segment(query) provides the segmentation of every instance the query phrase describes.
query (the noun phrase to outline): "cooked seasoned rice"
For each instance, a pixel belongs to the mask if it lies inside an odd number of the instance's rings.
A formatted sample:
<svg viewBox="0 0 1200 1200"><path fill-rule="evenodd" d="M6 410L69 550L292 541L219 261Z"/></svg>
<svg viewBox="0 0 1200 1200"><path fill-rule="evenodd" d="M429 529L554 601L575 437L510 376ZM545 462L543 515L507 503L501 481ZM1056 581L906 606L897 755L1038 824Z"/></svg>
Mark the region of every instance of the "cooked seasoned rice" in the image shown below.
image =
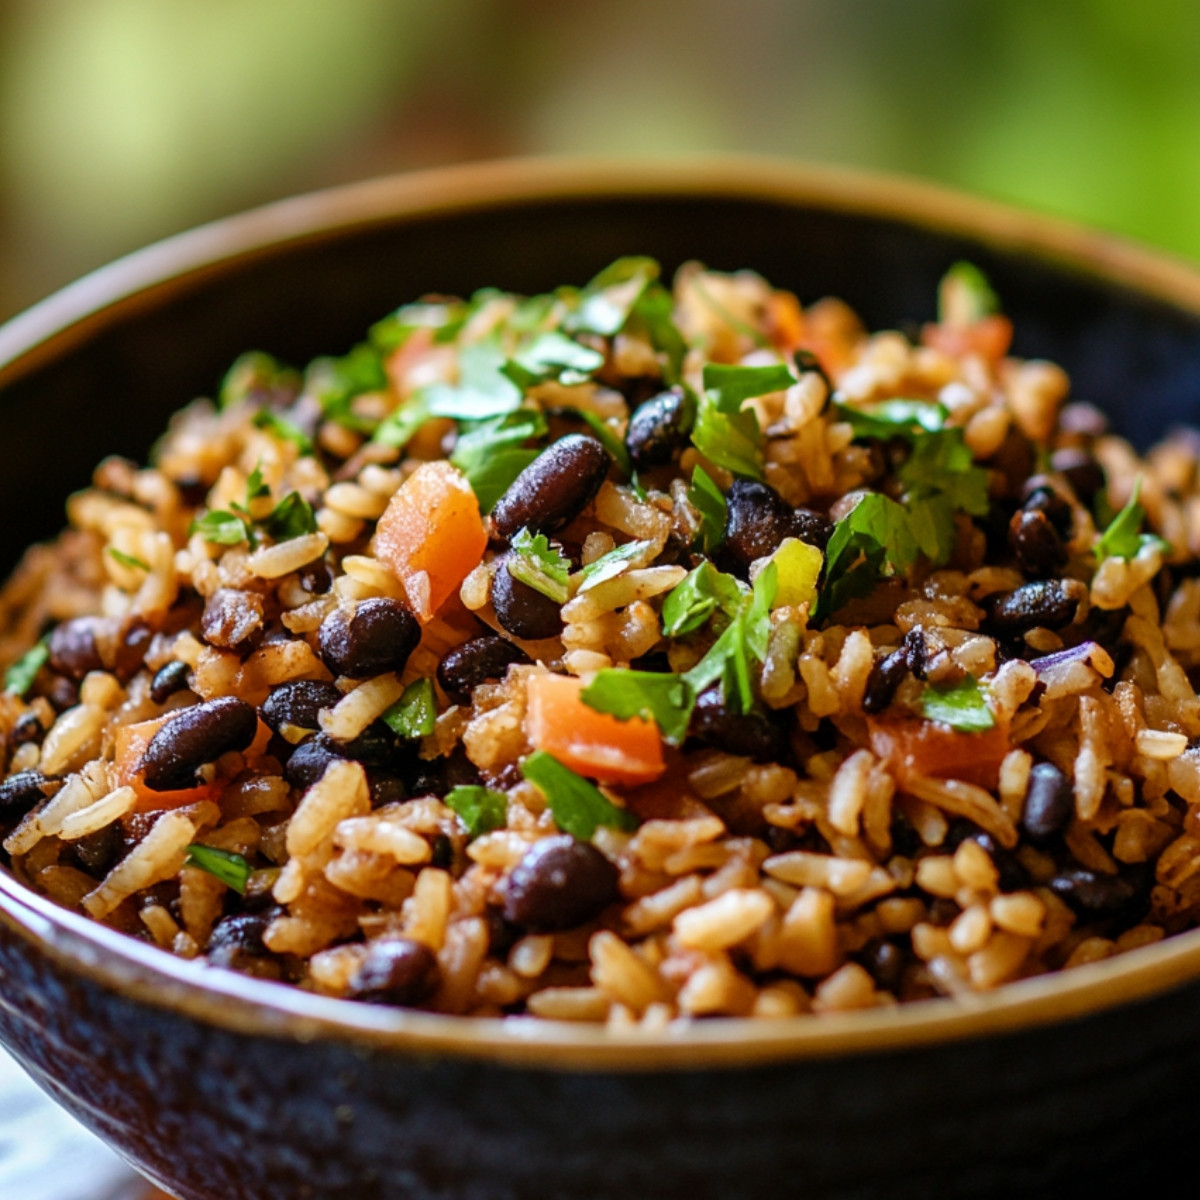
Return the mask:
<svg viewBox="0 0 1200 1200"><path fill-rule="evenodd" d="M1200 485L1196 436L1182 433L1140 457L1052 364L1010 355L1011 328L978 270L957 263L941 283L938 318L916 337L866 330L840 300L802 304L749 270L725 275L688 263L668 290L651 260L625 259L582 288L529 299L487 290L466 301L432 296L388 316L348 355L293 370L258 352L236 362L214 401L198 400L174 418L150 468L108 458L68 507L70 526L53 545L33 547L0 595L0 660L9 665L0 706L0 831L11 868L35 890L168 952L344 998L452 1013L664 1027L676 1019L820 1014L979 991L1147 946L1200 920Z"/></svg>

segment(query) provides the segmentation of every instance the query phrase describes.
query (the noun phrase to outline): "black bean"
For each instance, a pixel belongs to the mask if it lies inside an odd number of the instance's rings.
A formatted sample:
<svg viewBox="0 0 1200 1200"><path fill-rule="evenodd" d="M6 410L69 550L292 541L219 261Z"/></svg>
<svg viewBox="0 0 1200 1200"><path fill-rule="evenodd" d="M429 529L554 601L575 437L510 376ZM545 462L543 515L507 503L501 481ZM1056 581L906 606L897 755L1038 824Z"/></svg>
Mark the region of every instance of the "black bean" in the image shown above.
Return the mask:
<svg viewBox="0 0 1200 1200"><path fill-rule="evenodd" d="M1010 544L1024 573L1033 579L1044 579L1053 576L1067 561L1066 549L1054 525L1043 510L1022 510L1014 514L1009 529Z"/></svg>
<svg viewBox="0 0 1200 1200"><path fill-rule="evenodd" d="M1023 831L1033 842L1044 842L1065 828L1074 810L1074 795L1072 785L1066 775L1052 763L1044 762L1035 765L1031 770L1020 822Z"/></svg>
<svg viewBox="0 0 1200 1200"><path fill-rule="evenodd" d="M1052 484L1048 477L1044 475L1030 477L1023 491L1022 510L1030 512L1038 511L1045 515L1061 538L1069 540L1072 532L1074 518L1072 505Z"/></svg>
<svg viewBox="0 0 1200 1200"><path fill-rule="evenodd" d="M506 639L492 635L485 635L470 640L448 651L439 664L437 671L438 682L453 702L462 705L470 704L472 691L484 681L503 679L510 665L531 663L531 659L522 649Z"/></svg>
<svg viewBox="0 0 1200 1200"><path fill-rule="evenodd" d="M381 719L375 721L353 740L345 742L336 742L336 747L344 756L359 762L368 767L383 767L392 764L398 747L397 734Z"/></svg>
<svg viewBox="0 0 1200 1200"><path fill-rule="evenodd" d="M380 770L368 770L368 780L371 806L376 809L387 804L403 802L408 799L408 792L403 780L397 775L391 772Z"/></svg>
<svg viewBox="0 0 1200 1200"><path fill-rule="evenodd" d="M174 660L164 665L154 676L150 686L150 697L154 703L161 704L178 692L188 687L190 669L187 663L179 660Z"/></svg>
<svg viewBox="0 0 1200 1200"><path fill-rule="evenodd" d="M238 968L246 958L261 958L270 954L263 941L263 936L272 918L269 912L257 913L242 913L226 917L217 923L211 934L205 951L207 960L211 965L229 968Z"/></svg>
<svg viewBox="0 0 1200 1200"><path fill-rule="evenodd" d="M343 693L331 682L311 680L296 680L273 687L261 708L262 719L274 732L279 732L285 724L308 730L319 729L318 713L323 709L331 708L341 700Z"/></svg>
<svg viewBox="0 0 1200 1200"><path fill-rule="evenodd" d="M440 972L436 956L425 943L410 938L396 937L372 942L363 961L350 979L348 990L350 997L365 1002L403 1006L417 1005L431 996L440 982Z"/></svg>
<svg viewBox="0 0 1200 1200"><path fill-rule="evenodd" d="M291 786L301 791L306 790L321 778L332 761L345 759L349 756L330 739L320 735L301 742L292 753L284 768L284 777Z"/></svg>
<svg viewBox="0 0 1200 1200"><path fill-rule="evenodd" d="M119 822L114 822L69 844L71 855L82 869L99 878L104 876L123 852L123 839Z"/></svg>
<svg viewBox="0 0 1200 1200"><path fill-rule="evenodd" d="M1050 467L1062 475L1070 485L1079 501L1090 508L1097 494L1106 487L1106 477L1103 467L1090 453L1083 449L1068 447L1053 452L1050 459Z"/></svg>
<svg viewBox="0 0 1200 1200"><path fill-rule="evenodd" d="M104 665L101 658L97 641L100 619L93 617L82 617L58 624L50 634L48 646L48 662L53 670L79 683L90 671L103 669Z"/></svg>
<svg viewBox="0 0 1200 1200"><path fill-rule="evenodd" d="M741 567L747 568L754 560L771 555L787 537L794 537L824 550L832 533L832 523L825 517L808 509L791 507L770 485L750 480L740 479L734 482L726 495L727 513L725 531L725 548Z"/></svg>
<svg viewBox="0 0 1200 1200"><path fill-rule="evenodd" d="M454 845L450 838L444 834L438 833L431 840L431 852L430 865L442 869L449 870L453 865L455 856L454 851Z"/></svg>
<svg viewBox="0 0 1200 1200"><path fill-rule="evenodd" d="M40 741L46 732L37 713L33 709L23 713L14 724L11 737L15 746Z"/></svg>
<svg viewBox="0 0 1200 1200"><path fill-rule="evenodd" d="M1081 868L1065 870L1054 877L1049 884L1051 891L1080 916L1086 918L1116 917L1125 914L1138 899L1139 890L1132 881L1121 876L1101 874Z"/></svg>
<svg viewBox="0 0 1200 1200"><path fill-rule="evenodd" d="M591 845L565 834L539 840L521 859L511 873L507 882L503 914L506 920L530 929L548 932L568 929L593 918L617 898L619 873L615 865Z"/></svg>
<svg viewBox="0 0 1200 1200"><path fill-rule="evenodd" d="M870 715L878 714L886 709L891 703L897 689L909 671L908 653L907 648L903 646L873 665L862 700L862 710Z"/></svg>
<svg viewBox="0 0 1200 1200"><path fill-rule="evenodd" d="M1027 584L1010 592L991 597L988 605L990 625L996 630L1007 633L1018 633L1037 627L1057 629L1067 626L1074 620L1086 588L1076 581L1046 580Z"/></svg>
<svg viewBox="0 0 1200 1200"><path fill-rule="evenodd" d="M31 769L19 772L0 783L0 821L7 823L21 819L47 796L42 787L50 781L39 771Z"/></svg>
<svg viewBox="0 0 1200 1200"><path fill-rule="evenodd" d="M56 712L61 713L77 705L79 701L79 683L65 675L53 675L44 693L46 697Z"/></svg>
<svg viewBox="0 0 1200 1200"><path fill-rule="evenodd" d="M923 630L918 627L910 630L904 637L903 645L909 670L918 681L925 681L927 674L929 656Z"/></svg>
<svg viewBox="0 0 1200 1200"><path fill-rule="evenodd" d="M302 570L298 577L301 588L311 594L327 594L333 586L334 576L330 567L322 561L310 565Z"/></svg>
<svg viewBox="0 0 1200 1200"><path fill-rule="evenodd" d="M1030 878L1026 868L1014 855L999 844L990 834L980 831L971 835L972 839L984 849L991 858L997 870L999 887L1002 892L1007 893L1021 890L1029 886Z"/></svg>
<svg viewBox="0 0 1200 1200"><path fill-rule="evenodd" d="M173 480L175 486L180 494L180 498L186 506L194 508L202 507L206 504L208 492L210 488L210 482L195 476L184 476Z"/></svg>
<svg viewBox="0 0 1200 1200"><path fill-rule="evenodd" d="M181 710L159 729L150 741L143 758L143 781L153 791L170 791L195 786L197 767L213 762L227 752L245 750L257 734L257 712L251 705L233 697L221 697Z"/></svg>
<svg viewBox="0 0 1200 1200"><path fill-rule="evenodd" d="M492 581L491 596L497 619L504 629L515 637L532 640L538 640L556 636L562 632L561 606L552 599L513 577L507 569L507 558L503 557L497 561Z"/></svg>
<svg viewBox="0 0 1200 1200"><path fill-rule="evenodd" d="M235 589L221 588L214 592L206 602L201 623L201 630L205 639L214 646L233 649L250 643L262 633L264 611L262 598L258 594Z"/></svg>
<svg viewBox="0 0 1200 1200"><path fill-rule="evenodd" d="M637 407L630 418L626 434L625 443L634 467L642 471L669 464L678 453L687 446L694 417L693 406L681 388L673 388L646 401Z"/></svg>
<svg viewBox="0 0 1200 1200"><path fill-rule="evenodd" d="M734 755L749 757L761 762L778 760L786 754L786 739L780 725L765 713L755 710L745 713L735 713L724 702L719 684L705 690L697 699L688 728L689 736Z"/></svg>
<svg viewBox="0 0 1200 1200"><path fill-rule="evenodd" d="M111 670L123 683L127 683L142 667L153 636L152 629L140 618L132 618L122 625L115 640Z"/></svg>
<svg viewBox="0 0 1200 1200"><path fill-rule="evenodd" d="M858 957L861 964L870 974L879 988L886 991L896 992L900 985L904 969L906 956L903 950L892 941L881 939L870 943L859 953Z"/></svg>
<svg viewBox="0 0 1200 1200"><path fill-rule="evenodd" d="M550 534L562 528L582 512L595 496L607 475L613 460L597 439L578 434L570 434L558 440L522 471L493 508L492 519L496 535L505 541L510 540L524 527L535 533Z"/></svg>
<svg viewBox="0 0 1200 1200"><path fill-rule="evenodd" d="M322 623L318 636L321 658L335 674L363 678L391 671L401 671L420 639L421 631L416 617L400 602L385 596L360 601L352 615L340 608L333 610Z"/></svg>

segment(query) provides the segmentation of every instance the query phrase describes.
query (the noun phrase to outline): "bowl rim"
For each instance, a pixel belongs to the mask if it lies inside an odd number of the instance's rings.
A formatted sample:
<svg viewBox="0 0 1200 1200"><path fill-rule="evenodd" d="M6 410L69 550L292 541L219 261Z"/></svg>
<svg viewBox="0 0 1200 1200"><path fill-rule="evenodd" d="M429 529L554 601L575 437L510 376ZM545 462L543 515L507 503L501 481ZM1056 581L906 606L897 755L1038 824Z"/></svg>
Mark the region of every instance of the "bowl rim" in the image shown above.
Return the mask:
<svg viewBox="0 0 1200 1200"><path fill-rule="evenodd" d="M526 1018L468 1018L354 1004L181 958L60 907L0 868L0 924L60 967L129 998L235 1032L305 1042L317 1039L349 1042L365 1050L476 1059L538 1069L607 1071L716 1068L903 1050L1067 1022L1172 991L1200 978L1200 928L1106 960L1006 985L992 992L821 1016L674 1023L665 1032L627 1031ZM115 322L250 261L302 244L336 239L362 229L460 212L494 211L550 201L692 197L769 202L855 213L967 238L985 246L1054 263L1200 316L1200 270L1167 254L1079 225L894 175L752 157L683 158L658 161L590 157L500 160L382 177L282 200L167 238L86 275L0 326L0 389Z"/></svg>

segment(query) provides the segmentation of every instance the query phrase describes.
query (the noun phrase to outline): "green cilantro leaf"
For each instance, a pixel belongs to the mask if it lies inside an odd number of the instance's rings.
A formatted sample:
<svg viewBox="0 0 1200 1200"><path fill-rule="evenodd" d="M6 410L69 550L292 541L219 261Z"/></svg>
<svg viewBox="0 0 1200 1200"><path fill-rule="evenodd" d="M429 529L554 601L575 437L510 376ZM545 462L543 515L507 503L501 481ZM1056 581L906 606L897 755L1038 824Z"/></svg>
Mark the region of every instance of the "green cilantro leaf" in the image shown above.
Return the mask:
<svg viewBox="0 0 1200 1200"><path fill-rule="evenodd" d="M745 400L787 389L796 383L796 378L785 363L760 366L748 366L708 363L703 367L703 385L706 395L710 397L720 412L728 414L737 414Z"/></svg>
<svg viewBox="0 0 1200 1200"><path fill-rule="evenodd" d="M49 635L47 634L7 668L4 677L5 691L22 698L29 691L39 671L48 659L49 653Z"/></svg>
<svg viewBox="0 0 1200 1200"><path fill-rule="evenodd" d="M530 409L520 409L513 413L482 422L459 434L450 461L465 474L480 503L481 511L487 514L516 478L541 452L537 449L523 445L526 441L543 437L547 431L546 421L540 412Z"/></svg>
<svg viewBox="0 0 1200 1200"><path fill-rule="evenodd" d="M249 398L261 403L266 399L290 397L295 395L300 385L300 376L296 371L283 365L270 355L260 351L251 351L239 356L228 370L220 386L217 404L222 410Z"/></svg>
<svg viewBox="0 0 1200 1200"><path fill-rule="evenodd" d="M382 714L383 721L400 737L414 739L430 735L434 731L437 713L433 682L430 678L422 678L408 684L401 697Z"/></svg>
<svg viewBox="0 0 1200 1200"><path fill-rule="evenodd" d="M507 821L507 798L505 794L477 785L458 785L445 796L445 803L460 817L471 839L504 827Z"/></svg>
<svg viewBox="0 0 1200 1200"><path fill-rule="evenodd" d="M293 421L286 416L271 409L261 408L254 414L253 423L256 427L268 431L281 440L291 442L297 446L301 455L313 454L314 446L311 437Z"/></svg>
<svg viewBox="0 0 1200 1200"><path fill-rule="evenodd" d="M415 330L422 328L435 329L435 342L444 342L454 339L468 316L468 306L461 300L453 299L444 301L422 301L404 306L371 326L368 335L371 344L385 356L400 347Z"/></svg>
<svg viewBox="0 0 1200 1200"><path fill-rule="evenodd" d="M184 865L197 867L216 878L240 894L245 894L251 869L246 859L239 854L199 843L192 843L186 848L187 854Z"/></svg>
<svg viewBox="0 0 1200 1200"><path fill-rule="evenodd" d="M297 492L293 491L283 498L268 517L261 523L266 533L276 541L284 541L307 534L318 532L318 528L314 512L310 504Z"/></svg>
<svg viewBox="0 0 1200 1200"><path fill-rule="evenodd" d="M270 495L270 487L265 483L261 467L261 463L258 463L247 478L246 493L246 508L255 500Z"/></svg>
<svg viewBox="0 0 1200 1200"><path fill-rule="evenodd" d="M975 679L968 675L957 683L946 685L927 684L922 693L921 702L923 715L928 720L942 722L957 730L965 732L980 732L992 729L996 722L984 693Z"/></svg>
<svg viewBox="0 0 1200 1200"><path fill-rule="evenodd" d="M1098 561L1102 562L1108 557L1117 557L1127 560L1133 558L1147 545L1157 545L1161 548L1168 549L1170 545L1156 535L1140 533L1146 514L1140 500L1142 481L1140 476L1136 481L1129 501L1107 526L1095 544L1094 551Z"/></svg>
<svg viewBox="0 0 1200 1200"><path fill-rule="evenodd" d="M501 367L502 372L520 388L525 389L552 378L567 386L585 382L604 362L604 354L580 343L558 331L548 331L537 335Z"/></svg>
<svg viewBox="0 0 1200 1200"><path fill-rule="evenodd" d="M610 668L600 670L581 693L581 700L590 707L623 720L641 717L655 722L665 740L675 746L685 739L696 696L687 679L675 674Z"/></svg>
<svg viewBox="0 0 1200 1200"><path fill-rule="evenodd" d="M657 279L660 273L659 263L648 257L625 257L615 261L594 277L579 294L578 307L563 321L563 327L571 332L586 331L605 336L615 335L623 328L648 286Z"/></svg>
<svg viewBox="0 0 1200 1200"><path fill-rule="evenodd" d="M687 492L687 499L698 511L701 519L700 538L704 552L711 553L723 542L727 516L727 505L724 495L703 467L697 465L693 471L692 482Z"/></svg>
<svg viewBox="0 0 1200 1200"><path fill-rule="evenodd" d="M590 428L595 436L615 460L622 475L628 478L633 474L632 460L624 442L598 414L577 409L579 415Z"/></svg>
<svg viewBox="0 0 1200 1200"><path fill-rule="evenodd" d="M400 449L404 447L418 431L432 416L429 397L425 391L418 391L386 416L375 429L371 440L376 443Z"/></svg>
<svg viewBox="0 0 1200 1200"><path fill-rule="evenodd" d="M118 564L130 568L139 569L147 572L151 569L149 565L141 559L123 552L116 548L109 546L107 552Z"/></svg>
<svg viewBox="0 0 1200 1200"><path fill-rule="evenodd" d="M425 402L431 415L450 417L462 420L482 420L513 412L522 405L523 391L503 370L508 360L497 335L463 346L458 355L459 379L457 384L434 384L424 389Z"/></svg>
<svg viewBox="0 0 1200 1200"><path fill-rule="evenodd" d="M985 469L975 466L971 449L964 443L962 429L950 428L914 438L911 455L898 469L897 476L906 486L906 499L923 498L940 493L948 497L954 509L975 516L987 515L988 507L988 474Z"/></svg>
<svg viewBox="0 0 1200 1200"><path fill-rule="evenodd" d="M763 480L765 463L757 417L752 410L729 414L722 412L707 395L701 398L691 436L693 444L708 460L737 474L758 480Z"/></svg>
<svg viewBox="0 0 1200 1200"><path fill-rule="evenodd" d="M223 545L236 545L251 538L251 532L247 522L240 516L227 510L215 510L204 514L192 521L188 534L200 533L207 542Z"/></svg>
<svg viewBox="0 0 1200 1200"><path fill-rule="evenodd" d="M943 404L919 400L897 399L885 400L862 406L853 406L839 402L834 405L838 418L850 424L856 438L874 438L885 440L898 436L912 440L917 434L937 432L944 429L949 413Z"/></svg>
<svg viewBox="0 0 1200 1200"><path fill-rule="evenodd" d="M361 343L341 358L323 357L311 362L305 374L305 390L316 397L325 416L338 423L359 432L372 432L375 423L356 415L351 408L353 400L361 394L385 390L387 386L387 378L380 350L368 343Z"/></svg>
<svg viewBox="0 0 1200 1200"><path fill-rule="evenodd" d="M532 535L523 527L511 541L512 554L507 557L507 569L513 578L531 587L559 604L565 603L569 594L568 583L571 567L570 561L542 534Z"/></svg>
<svg viewBox="0 0 1200 1200"><path fill-rule="evenodd" d="M692 571L667 595L662 607L662 624L664 636L671 637L683 636L700 628L718 611L733 619L738 614L748 588L734 577L720 572L707 560Z"/></svg>
<svg viewBox="0 0 1200 1200"><path fill-rule="evenodd" d="M683 363L687 350L686 341L674 321L674 303L670 291L660 283L654 281L644 290L635 303L631 312L631 322L643 326L655 351L664 358L664 379L667 384L673 385L681 381Z"/></svg>
<svg viewBox="0 0 1200 1200"><path fill-rule="evenodd" d="M648 541L635 540L623 545L618 546L582 568L584 580L579 591L586 591L623 573L629 563L644 555L655 543Z"/></svg>
<svg viewBox="0 0 1200 1200"><path fill-rule="evenodd" d="M938 293L938 323L957 325L968 325L998 311L1000 307L998 298L982 270L970 262L960 261L952 265L941 280Z"/></svg>
<svg viewBox="0 0 1200 1200"><path fill-rule="evenodd" d="M535 751L522 761L521 770L524 777L542 791L558 826L579 840L590 840L599 825L630 831L637 827L638 821L633 812L616 806L593 784L560 763L545 751Z"/></svg>

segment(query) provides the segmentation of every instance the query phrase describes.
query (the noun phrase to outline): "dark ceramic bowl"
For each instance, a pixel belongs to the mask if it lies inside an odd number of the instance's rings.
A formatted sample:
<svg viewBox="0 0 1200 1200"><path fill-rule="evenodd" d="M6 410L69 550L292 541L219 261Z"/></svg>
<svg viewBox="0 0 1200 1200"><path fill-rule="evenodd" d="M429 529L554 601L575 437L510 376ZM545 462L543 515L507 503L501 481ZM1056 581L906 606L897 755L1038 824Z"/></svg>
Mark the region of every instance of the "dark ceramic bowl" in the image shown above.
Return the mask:
<svg viewBox="0 0 1200 1200"><path fill-rule="evenodd" d="M0 870L0 1038L49 1092L156 1180L187 1200L391 1200L396 1197L733 1200L782 1195L862 1197L1124 1195L1190 1163L1200 1126L1200 931L1062 975L1022 982L964 1004L943 1000L825 1018L756 1023L716 1019L654 1039L571 1026L434 1017L334 1001L177 959L47 903ZM0 561L9 566L25 544L60 527L63 501L108 451L142 456L174 407L212 389L236 353L257 346L294 362L347 349L375 317L426 291L467 293L486 283L529 292L587 277L622 253L654 254L669 271L694 256L717 268L753 267L807 300L833 293L850 300L874 329L931 319L937 281L950 262L966 256L987 270L1016 325L1016 353L1057 359L1073 374L1076 395L1099 402L1139 442L1196 413L1200 392L1200 275L1155 255L1052 223L901 182L743 161L716 164L503 164L386 180L287 202L170 240L83 280L0 329Z"/></svg>

